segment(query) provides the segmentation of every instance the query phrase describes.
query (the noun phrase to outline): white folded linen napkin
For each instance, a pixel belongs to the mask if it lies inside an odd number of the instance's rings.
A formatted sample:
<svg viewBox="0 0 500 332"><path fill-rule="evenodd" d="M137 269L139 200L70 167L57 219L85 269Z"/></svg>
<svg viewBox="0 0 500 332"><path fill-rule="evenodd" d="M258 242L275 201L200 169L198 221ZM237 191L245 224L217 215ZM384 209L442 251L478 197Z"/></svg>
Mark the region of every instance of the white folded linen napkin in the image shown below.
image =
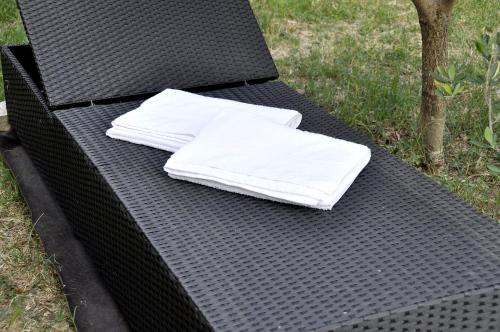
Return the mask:
<svg viewBox="0 0 500 332"><path fill-rule="evenodd" d="M288 203L328 210L340 199L370 160L371 152L366 146L279 125L261 116L244 112L234 113L227 112L220 115L208 124L193 141L170 157L163 169L173 178L192 182L232 192Z"/></svg>
<svg viewBox="0 0 500 332"><path fill-rule="evenodd" d="M112 123L112 127L105 133L110 137L173 152L177 151L181 147L195 138L205 125L222 112L239 112L243 111L258 113L279 124L295 128L299 126L302 116L298 111L256 105L216 98L206 97L179 90L168 89L146 100L137 108L115 119Z"/></svg>

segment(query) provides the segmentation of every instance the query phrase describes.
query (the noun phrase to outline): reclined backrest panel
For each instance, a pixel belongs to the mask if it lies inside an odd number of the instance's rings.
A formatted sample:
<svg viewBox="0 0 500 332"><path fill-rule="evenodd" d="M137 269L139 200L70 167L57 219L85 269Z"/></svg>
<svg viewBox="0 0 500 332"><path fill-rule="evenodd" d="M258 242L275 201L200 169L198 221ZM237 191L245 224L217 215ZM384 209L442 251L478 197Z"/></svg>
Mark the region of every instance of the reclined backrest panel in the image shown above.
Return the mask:
<svg viewBox="0 0 500 332"><path fill-rule="evenodd" d="M251 8L247 0L147 0L82 1L78 0L17 0L36 60L49 105L53 107L77 103L158 92L165 88L187 88L265 79L275 79L278 75L276 69Z"/></svg>

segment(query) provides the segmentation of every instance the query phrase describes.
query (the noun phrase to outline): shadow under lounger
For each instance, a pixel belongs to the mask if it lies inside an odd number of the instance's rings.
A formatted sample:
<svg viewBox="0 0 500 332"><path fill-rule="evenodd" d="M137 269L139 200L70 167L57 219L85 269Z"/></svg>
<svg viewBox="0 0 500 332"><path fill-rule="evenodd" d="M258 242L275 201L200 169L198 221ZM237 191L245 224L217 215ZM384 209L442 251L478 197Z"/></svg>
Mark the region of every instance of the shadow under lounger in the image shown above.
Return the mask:
<svg viewBox="0 0 500 332"><path fill-rule="evenodd" d="M76 187L72 205L73 227L91 254L133 328L142 330L167 329L233 331L341 331L382 330L411 331L415 329L438 331L469 330L500 331L500 227L492 220L476 212L462 201L428 178L409 167L312 104L280 81L258 84L203 92L204 95L297 110L305 116L300 128L367 145L372 149L372 160L332 211L321 211L252 198L172 179L162 169L171 153L107 138L105 132L114 118L138 106L139 102L95 106L53 112L75 143L66 135L66 144L72 152L64 154L67 176L85 185ZM85 160L86 167L77 164L79 159Z"/></svg>

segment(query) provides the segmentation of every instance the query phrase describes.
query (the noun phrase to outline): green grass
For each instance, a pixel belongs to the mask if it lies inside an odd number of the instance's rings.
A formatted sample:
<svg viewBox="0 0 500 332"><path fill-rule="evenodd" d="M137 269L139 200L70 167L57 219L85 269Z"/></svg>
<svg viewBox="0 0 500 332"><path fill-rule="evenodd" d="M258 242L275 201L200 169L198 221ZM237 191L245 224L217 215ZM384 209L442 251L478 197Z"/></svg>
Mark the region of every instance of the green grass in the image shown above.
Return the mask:
<svg viewBox="0 0 500 332"><path fill-rule="evenodd" d="M53 260L45 255L43 248L33 228L29 212L17 188L15 180L4 164L0 161L0 331L74 331L71 313L56 274ZM17 44L26 42L25 34L15 4L14 0L0 0L0 44ZM0 100L3 100L3 84L0 84Z"/></svg>
<svg viewBox="0 0 500 332"><path fill-rule="evenodd" d="M40 242L34 231L29 213L15 184L15 180L5 166L0 163L0 301L0 331L71 331L73 325L71 315L60 284L55 273L55 268L53 260L45 255Z"/></svg>
<svg viewBox="0 0 500 332"><path fill-rule="evenodd" d="M417 16L410 0L251 0L252 4L283 79L328 111L344 120L414 167L422 168L422 152L417 129L419 106L420 72L420 38ZM49 259L45 257L39 242L33 234L27 210L7 169L0 164L0 256L0 329L51 330L71 330L71 317ZM497 217L500 204L500 180L488 174L485 165L486 155L467 143L470 138L479 139L487 120L484 104L479 91L470 91L449 106L446 138L447 165L443 170L429 175L484 213ZM484 26L495 26L500 20L497 2L489 0L463 0L457 2L450 31L450 60L457 62L473 61L475 57L470 41L478 35ZM0 0L0 44L24 43L26 39L14 0ZM0 100L3 100L3 88L0 83Z"/></svg>
<svg viewBox="0 0 500 332"><path fill-rule="evenodd" d="M420 32L416 12L411 1L391 1L373 0L363 1L341 0L290 1L284 0L253 0L252 3L283 80L296 88L332 114L341 118L413 166L423 170L422 150L418 130L420 95ZM487 173L486 164L487 156L477 148L468 144L470 138L480 140L482 131L487 123L487 115L480 91L472 90L449 105L447 125L445 137L447 164L444 170L428 174L486 214L497 217L500 203L500 179ZM464 63L476 60L471 41L479 35L485 26L494 26L500 22L499 11L494 1L484 0L459 1L455 9L450 31L450 61Z"/></svg>
<svg viewBox="0 0 500 332"><path fill-rule="evenodd" d="M16 44L25 43L27 39L16 7L15 0L1 0L0 7L0 45L11 44ZM0 100L4 100L3 76L0 69Z"/></svg>

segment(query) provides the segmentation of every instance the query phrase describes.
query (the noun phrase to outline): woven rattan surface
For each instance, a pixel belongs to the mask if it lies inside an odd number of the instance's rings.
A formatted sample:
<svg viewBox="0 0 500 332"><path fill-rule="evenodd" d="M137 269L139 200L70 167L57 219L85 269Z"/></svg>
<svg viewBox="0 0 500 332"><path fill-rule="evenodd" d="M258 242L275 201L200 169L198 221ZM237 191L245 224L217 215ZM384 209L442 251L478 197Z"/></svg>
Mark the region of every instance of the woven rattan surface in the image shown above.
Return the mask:
<svg viewBox="0 0 500 332"><path fill-rule="evenodd" d="M262 201L171 180L159 171L169 153L108 139L102 134L113 117L135 107L138 103L95 107L56 113L79 143L75 142L46 106L35 82L25 69L33 71L29 48L2 48L2 62L10 122L63 208L75 231L85 245L133 329L147 331L155 330L286 331L315 329L341 331L499 331L499 226L476 212L444 189L403 164L318 109L280 82L208 92L214 96L299 109L305 114L303 128L368 144L373 150L373 161L331 213Z"/></svg>
<svg viewBox="0 0 500 332"><path fill-rule="evenodd" d="M68 219L72 224L73 230L85 246L129 324L136 331L202 331L209 330L208 324L190 301L174 276L169 272L164 263L122 205L116 198L88 160L43 102L43 98L35 83L25 70L32 63L29 48L23 47L3 48L2 49L2 64L10 123L53 193Z"/></svg>
<svg viewBox="0 0 500 332"><path fill-rule="evenodd" d="M49 104L53 106L155 92L167 87L183 88L276 77L277 72L252 11L246 0L231 1L223 0L165 0L143 1L131 0L109 1L51 0L18 0L28 36L35 54Z"/></svg>
<svg viewBox="0 0 500 332"><path fill-rule="evenodd" d="M54 112L58 118L119 200L177 280L189 298L216 331L302 331L318 329L360 330L384 328L443 331L454 330L499 330L498 290L495 286L500 284L500 225L477 213L473 209L432 181L404 164L319 109L282 83L274 82L207 92L207 95L266 105L297 109L305 116L300 128L368 145L372 149L373 159L334 209L326 212L260 200L171 179L161 170L170 153L107 138L104 133L112 119L135 107L137 103L107 105ZM99 223L101 237L115 233L116 221L111 218L107 224ZM116 246L130 252L128 238L115 238ZM144 274L157 273L144 270Z"/></svg>

